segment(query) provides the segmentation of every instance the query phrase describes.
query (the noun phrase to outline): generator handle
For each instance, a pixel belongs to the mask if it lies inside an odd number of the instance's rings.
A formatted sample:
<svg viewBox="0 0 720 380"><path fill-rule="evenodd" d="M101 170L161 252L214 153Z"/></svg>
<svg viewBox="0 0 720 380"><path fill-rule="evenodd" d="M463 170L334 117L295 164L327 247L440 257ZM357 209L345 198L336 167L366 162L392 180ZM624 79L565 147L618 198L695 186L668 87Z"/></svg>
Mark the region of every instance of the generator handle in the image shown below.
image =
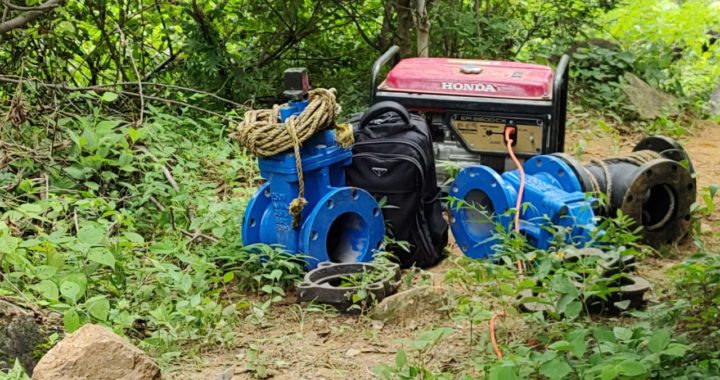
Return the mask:
<svg viewBox="0 0 720 380"><path fill-rule="evenodd" d="M375 61L372 68L371 81L371 91L370 104L374 104L377 90L377 77L381 68L392 58L397 55L400 49L398 45L393 45Z"/></svg>
<svg viewBox="0 0 720 380"><path fill-rule="evenodd" d="M556 145L553 151L558 152L564 152L565 129L567 108L567 97L569 77L569 63L570 57L565 53L561 58L556 68L555 75L553 81L553 117L558 127L556 138Z"/></svg>

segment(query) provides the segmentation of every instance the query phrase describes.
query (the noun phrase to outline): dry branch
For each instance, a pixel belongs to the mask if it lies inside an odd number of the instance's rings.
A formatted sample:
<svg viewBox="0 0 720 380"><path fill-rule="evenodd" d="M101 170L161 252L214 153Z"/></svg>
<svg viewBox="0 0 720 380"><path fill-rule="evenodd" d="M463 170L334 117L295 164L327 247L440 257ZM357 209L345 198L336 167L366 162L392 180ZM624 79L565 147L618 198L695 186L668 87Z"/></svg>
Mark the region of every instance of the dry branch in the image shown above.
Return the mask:
<svg viewBox="0 0 720 380"><path fill-rule="evenodd" d="M29 9L25 13L7 21L0 23L0 34L6 33L18 28L20 28L44 15L49 11L63 4L65 0L49 0L37 7L29 8L11 5L6 1L4 2L5 6L11 9L24 8Z"/></svg>

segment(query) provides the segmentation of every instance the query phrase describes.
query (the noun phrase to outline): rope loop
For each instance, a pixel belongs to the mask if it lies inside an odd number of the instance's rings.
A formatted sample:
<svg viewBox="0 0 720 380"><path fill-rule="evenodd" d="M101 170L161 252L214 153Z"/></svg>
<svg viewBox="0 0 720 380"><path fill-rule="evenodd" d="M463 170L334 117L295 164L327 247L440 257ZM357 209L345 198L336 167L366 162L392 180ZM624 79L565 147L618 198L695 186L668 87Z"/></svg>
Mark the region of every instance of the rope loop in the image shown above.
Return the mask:
<svg viewBox="0 0 720 380"><path fill-rule="evenodd" d="M320 130L335 129L337 144L344 148L350 148L354 142L351 126L347 124L336 125L335 121L341 111L341 107L336 101L336 92L334 88L328 89L319 88L308 92L308 105L300 115L289 117L284 123L280 122L280 105L274 105L272 109L249 110L245 113L243 122L238 125L236 131L232 136L256 156L267 157L279 154L292 148L294 153L298 180L298 197L292 200L289 206L289 212L293 217L293 228L298 228L300 224L300 217L307 201L304 197L305 188L300 151L301 144Z"/></svg>

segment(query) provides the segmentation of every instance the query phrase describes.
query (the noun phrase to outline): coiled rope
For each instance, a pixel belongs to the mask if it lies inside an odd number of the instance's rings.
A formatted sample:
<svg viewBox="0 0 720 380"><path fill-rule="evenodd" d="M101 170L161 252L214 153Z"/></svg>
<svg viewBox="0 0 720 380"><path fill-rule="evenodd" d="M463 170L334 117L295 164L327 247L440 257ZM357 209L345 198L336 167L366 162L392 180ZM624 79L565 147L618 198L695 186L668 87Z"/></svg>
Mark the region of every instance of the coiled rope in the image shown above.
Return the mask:
<svg viewBox="0 0 720 380"><path fill-rule="evenodd" d="M258 157L267 157L277 155L292 148L294 152L299 188L298 197L292 200L289 206L289 212L293 217L293 228L299 228L301 213L307 202L304 196L305 189L300 152L301 144L319 131L334 128L338 145L344 148L350 148L354 142L351 127L347 124L336 125L335 121L341 110L340 105L336 103L335 89L324 89L320 88L309 91L308 96L308 105L300 115L289 117L284 123L280 121L280 105L274 105L272 109L249 110L245 113L243 122L239 124L236 131L233 135L240 143Z"/></svg>
<svg viewBox="0 0 720 380"><path fill-rule="evenodd" d="M619 162L626 162L640 166L650 161L658 158L662 158L662 154L649 150L641 150L626 155L610 157L602 160L594 159L589 162L601 168L605 181L606 211L611 210L612 198L612 190L613 186L612 179L607 163L612 161ZM599 183L587 167L583 166L588 178L591 182L592 192L598 194L602 194Z"/></svg>

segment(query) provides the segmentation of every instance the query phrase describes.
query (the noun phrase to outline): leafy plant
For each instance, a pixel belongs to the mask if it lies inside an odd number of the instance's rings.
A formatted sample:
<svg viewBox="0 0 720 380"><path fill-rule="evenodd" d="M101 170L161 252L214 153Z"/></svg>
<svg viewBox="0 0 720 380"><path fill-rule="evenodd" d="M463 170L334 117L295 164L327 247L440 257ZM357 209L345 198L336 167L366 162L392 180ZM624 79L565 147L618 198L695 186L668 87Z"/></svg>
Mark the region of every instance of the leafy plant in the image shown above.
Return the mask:
<svg viewBox="0 0 720 380"><path fill-rule="evenodd" d="M454 332L452 328L443 327L421 333L417 339L400 341L401 344L407 345L412 348L411 355L412 359L408 359L408 355L405 350L398 350L395 360L394 366L382 364L374 368L373 372L384 379L446 379L453 378L448 374L438 374L427 368L431 353L433 349L440 341Z"/></svg>

